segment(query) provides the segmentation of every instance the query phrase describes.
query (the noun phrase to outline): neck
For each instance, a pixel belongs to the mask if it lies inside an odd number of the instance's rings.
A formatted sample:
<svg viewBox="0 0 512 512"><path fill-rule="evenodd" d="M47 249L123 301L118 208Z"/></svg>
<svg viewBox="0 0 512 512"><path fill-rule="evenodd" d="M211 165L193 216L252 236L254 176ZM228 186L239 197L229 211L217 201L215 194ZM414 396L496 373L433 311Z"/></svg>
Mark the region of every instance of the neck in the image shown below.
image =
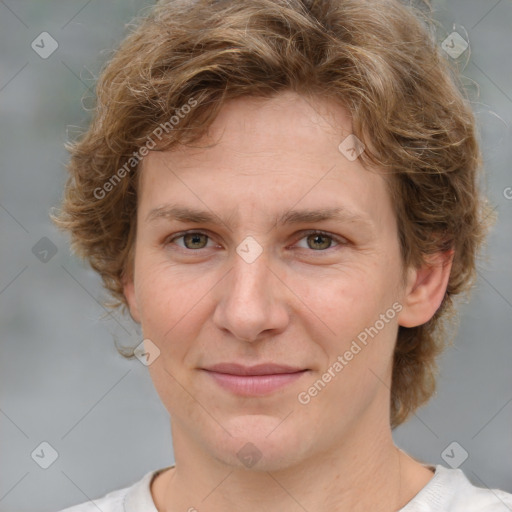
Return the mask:
<svg viewBox="0 0 512 512"><path fill-rule="evenodd" d="M403 507L433 477L432 472L396 448L393 442L389 425L384 422L379 428L367 419L342 436L351 442L338 442L327 452L319 453L284 469L273 471L259 471L230 466L217 459L206 455L179 424L173 426L176 466L162 475L152 488L155 503L159 512L173 512L177 510L199 511L207 508L211 512L217 512L242 508L247 512L255 512L264 509L270 512L285 510L289 511L320 510L324 512L347 510L355 512L370 510L382 512L394 512ZM363 425L371 425L371 433Z"/></svg>

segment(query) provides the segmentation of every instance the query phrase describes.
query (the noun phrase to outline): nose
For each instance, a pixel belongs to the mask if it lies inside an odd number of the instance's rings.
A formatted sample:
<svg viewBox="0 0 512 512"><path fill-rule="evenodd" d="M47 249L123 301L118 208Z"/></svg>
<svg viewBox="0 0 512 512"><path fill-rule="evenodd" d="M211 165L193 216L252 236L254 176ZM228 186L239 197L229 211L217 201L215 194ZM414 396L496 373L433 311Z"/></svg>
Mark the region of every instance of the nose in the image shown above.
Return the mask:
<svg viewBox="0 0 512 512"><path fill-rule="evenodd" d="M234 253L232 269L223 280L221 291L221 296L216 306L213 319L216 326L223 331L228 332L236 339L249 342L257 341L265 337L283 332L289 321L289 315L287 304L288 289L277 274L270 266L269 261L264 251L255 261L249 262L243 259L238 253Z"/></svg>

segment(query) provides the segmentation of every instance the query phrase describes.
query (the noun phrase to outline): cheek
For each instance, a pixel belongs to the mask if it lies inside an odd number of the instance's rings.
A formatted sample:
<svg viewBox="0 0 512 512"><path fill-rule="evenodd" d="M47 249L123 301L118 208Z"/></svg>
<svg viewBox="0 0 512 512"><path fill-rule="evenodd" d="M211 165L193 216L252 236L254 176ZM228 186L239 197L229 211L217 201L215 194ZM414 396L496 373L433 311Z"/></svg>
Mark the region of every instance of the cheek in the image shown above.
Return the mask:
<svg viewBox="0 0 512 512"><path fill-rule="evenodd" d="M370 377L369 368L377 375L383 375L391 359L397 331L396 277L399 271L387 260L384 265L367 263L364 268L338 275L336 279L316 280L314 284L308 280L302 282L303 291L307 294L307 306L318 316L308 315L315 324L310 326L310 334L324 353L327 368L341 356L348 361L343 370L345 386L360 383Z"/></svg>
<svg viewBox="0 0 512 512"><path fill-rule="evenodd" d="M303 277L295 279L295 287L298 296L302 298L303 303L321 320L333 335L347 334L358 328L364 328L371 321L375 321L374 316L379 314L383 306L390 307L385 303L391 300L389 289L383 282L383 271L375 265L368 264L363 268L353 268L338 273L330 272L323 276Z"/></svg>
<svg viewBox="0 0 512 512"><path fill-rule="evenodd" d="M383 283L377 279L377 275L369 272L339 282L328 287L328 291L321 296L316 296L316 303L311 305L311 309L318 308L323 312L320 316L329 327L329 336L322 335L320 331L316 331L315 340L324 354L324 366L302 389L301 399L309 402L305 410L311 407L313 417L321 418L328 423L332 421L333 425L338 421L350 422L351 418L358 417L372 402L378 393L386 392L389 373L397 330L395 303L393 294L383 289ZM385 316L385 321L381 320L381 314ZM341 412L344 419L339 420Z"/></svg>
<svg viewBox="0 0 512 512"><path fill-rule="evenodd" d="M141 325L144 337L153 341L160 351L159 356L148 368L154 386L162 402L170 414L177 418L184 417L199 419L201 413L197 409L197 404L186 390L192 389L186 359L191 347L190 341L198 337L197 333L203 321L199 319L202 304L197 302L203 294L197 285L190 289L190 280L157 263L146 262L141 258L136 284L136 290L141 318Z"/></svg>
<svg viewBox="0 0 512 512"><path fill-rule="evenodd" d="M167 336L171 335L180 318L184 316L187 300L190 294L185 292L175 280L170 286L169 272L152 262L141 258L137 263L135 277L135 288L144 336L154 340L157 344L161 344Z"/></svg>
<svg viewBox="0 0 512 512"><path fill-rule="evenodd" d="M152 340L160 347L164 359L174 360L174 366L185 357L191 341L199 337L200 331L211 314L211 295L209 291L213 289L216 281L214 273L204 273L200 274L189 266L174 266L160 260L155 261L149 256L140 258L136 272L136 292L141 320L141 325L144 336Z"/></svg>

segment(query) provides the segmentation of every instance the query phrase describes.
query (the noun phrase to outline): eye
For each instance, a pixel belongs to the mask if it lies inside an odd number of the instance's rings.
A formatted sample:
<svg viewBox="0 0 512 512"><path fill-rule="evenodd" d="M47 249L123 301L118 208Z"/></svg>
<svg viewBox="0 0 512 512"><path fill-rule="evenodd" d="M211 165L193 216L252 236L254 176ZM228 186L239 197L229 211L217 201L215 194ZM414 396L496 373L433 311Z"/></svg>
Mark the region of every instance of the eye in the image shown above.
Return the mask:
<svg viewBox="0 0 512 512"><path fill-rule="evenodd" d="M303 233L299 241L306 240L306 247L303 246L299 248L320 252L333 248L333 241L336 245L346 245L348 242L344 238L333 235L323 231L315 230L311 230ZM194 232L179 233L167 239L163 244L167 245L174 243L179 247L185 250L194 251L207 248L207 244L210 239L209 235L203 232L194 231ZM182 239L182 244L175 241Z"/></svg>
<svg viewBox="0 0 512 512"><path fill-rule="evenodd" d="M299 240L306 240L307 246L301 248L311 249L314 251L324 251L331 248L333 240L337 245L343 245L347 243L347 241L340 237L335 236L323 231L316 230L313 230L303 233L303 237Z"/></svg>
<svg viewBox="0 0 512 512"><path fill-rule="evenodd" d="M205 248L209 238L207 234L200 232L189 232L185 233L179 234L168 239L165 242L166 245L176 241L176 240L183 239L183 245L177 244L178 246L188 250L194 250L201 249Z"/></svg>

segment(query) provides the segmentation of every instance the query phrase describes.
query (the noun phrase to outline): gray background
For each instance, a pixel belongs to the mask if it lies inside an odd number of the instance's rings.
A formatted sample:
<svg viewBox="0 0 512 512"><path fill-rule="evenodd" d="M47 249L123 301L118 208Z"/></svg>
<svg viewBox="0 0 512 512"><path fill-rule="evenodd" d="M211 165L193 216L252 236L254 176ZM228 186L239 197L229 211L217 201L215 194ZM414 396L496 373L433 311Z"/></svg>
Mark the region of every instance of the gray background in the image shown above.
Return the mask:
<svg viewBox="0 0 512 512"><path fill-rule="evenodd" d="M55 230L48 218L49 208L58 205L66 175L64 142L86 123L89 114L81 108L83 97L91 97L94 77L124 33L126 23L152 2L145 0L0 0L0 63L1 153L0 212L1 239L0 290L0 326L1 330L0 387L0 510L12 512L54 511L133 483L148 471L173 463L168 415L155 392L146 369L138 360L127 361L117 354L112 339L134 346L141 341L140 333L129 318L104 310L99 302L104 296L98 276L70 254L67 238ZM399 447L426 462L448 466L441 454L454 440L461 445L452 452L457 459L466 450L469 456L460 467L476 485L512 491L512 390L510 333L512 305L511 244L512 193L511 154L512 84L512 0L450 0L435 3L441 24L437 34L440 42L454 29L470 41L470 49L457 60L463 68L480 125L487 174L484 185L499 217L489 242L486 258L480 263L477 283L470 302L462 305L455 345L446 351L440 362L441 370L437 396L393 434ZM60 46L51 56L43 60L31 47L31 43L42 31L48 31ZM45 471L30 456L44 440L58 452L58 459ZM42 238L46 236L57 251L46 264L35 255L54 247Z"/></svg>

